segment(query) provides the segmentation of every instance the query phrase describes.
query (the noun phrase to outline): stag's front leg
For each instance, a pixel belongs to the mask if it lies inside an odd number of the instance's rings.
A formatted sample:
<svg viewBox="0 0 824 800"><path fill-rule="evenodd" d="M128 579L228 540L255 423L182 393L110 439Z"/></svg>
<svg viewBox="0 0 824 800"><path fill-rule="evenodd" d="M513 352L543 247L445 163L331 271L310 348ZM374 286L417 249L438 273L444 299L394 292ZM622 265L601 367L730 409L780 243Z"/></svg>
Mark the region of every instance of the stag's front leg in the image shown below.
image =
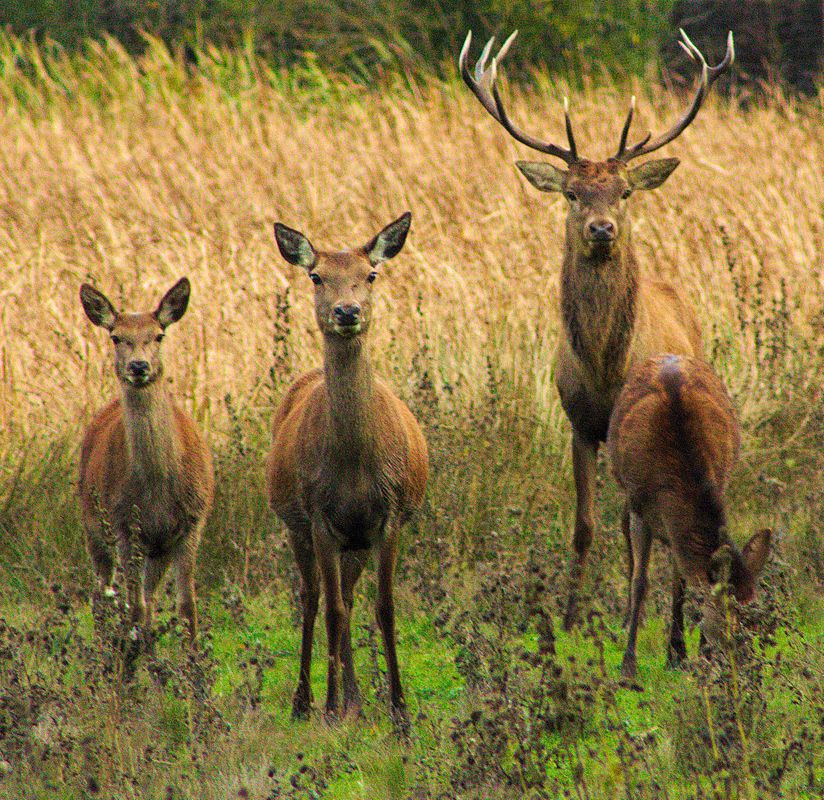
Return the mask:
<svg viewBox="0 0 824 800"><path fill-rule="evenodd" d="M139 543L132 540L136 537L130 532L118 536L118 544L119 554L125 577L127 590L126 595L130 613L129 618L131 627L130 636L134 639L139 638L140 628L144 625L146 617L145 591L144 582L145 556Z"/></svg>
<svg viewBox="0 0 824 800"><path fill-rule="evenodd" d="M594 507L598 443L589 443L584 440L573 430L572 448L574 477L576 492L576 516L573 540L574 553L571 561L569 596L563 626L566 631L570 630L578 622L578 595L582 583L584 566L593 537L594 525Z"/></svg>
<svg viewBox="0 0 824 800"><path fill-rule="evenodd" d="M312 533L314 546L324 588L326 603L326 621L328 652L327 698L325 712L327 719L332 720L338 716L340 708L341 643L344 629L347 623L347 611L343 600L341 582L341 554L337 543L330 534L324 522L313 523Z"/></svg>

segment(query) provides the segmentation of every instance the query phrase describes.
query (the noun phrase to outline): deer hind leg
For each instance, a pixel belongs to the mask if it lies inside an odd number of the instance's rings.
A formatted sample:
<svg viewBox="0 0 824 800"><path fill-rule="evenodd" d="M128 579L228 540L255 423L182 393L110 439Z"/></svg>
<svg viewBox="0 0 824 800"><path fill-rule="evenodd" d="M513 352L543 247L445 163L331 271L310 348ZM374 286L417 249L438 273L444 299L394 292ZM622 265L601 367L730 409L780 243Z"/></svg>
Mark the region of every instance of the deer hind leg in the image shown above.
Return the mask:
<svg viewBox="0 0 824 800"><path fill-rule="evenodd" d="M578 621L578 595L583 577L584 563L593 538L595 487L598 443L586 443L577 433L573 432L572 448L574 477L576 492L576 516L573 543L574 552L571 563L569 596L563 626L565 630L570 630Z"/></svg>
<svg viewBox="0 0 824 800"><path fill-rule="evenodd" d="M622 675L626 678L633 679L636 673L636 644L640 615L647 588L647 574L652 538L651 533L639 514L631 511L630 518L630 531L633 554L633 573L632 577L630 622L627 647L622 661Z"/></svg>
<svg viewBox="0 0 824 800"><path fill-rule="evenodd" d="M154 595L158 585L162 580L172 559L172 553L164 553L163 555L155 557L150 556L146 558L144 573L144 588L146 608L146 623L147 629L151 627L154 611Z"/></svg>
<svg viewBox="0 0 824 800"><path fill-rule="evenodd" d="M678 668L687 657L684 633L684 623L683 608L685 596L686 584L685 580L680 573L674 557L672 563L672 618L666 665L671 668Z"/></svg>
<svg viewBox="0 0 824 800"><path fill-rule="evenodd" d="M300 575L300 596L302 607L302 635L299 678L293 700L292 715L294 719L306 718L311 710L313 700L311 686L311 664L314 628L318 607L320 588L320 574L310 535L302 535L289 531L289 537Z"/></svg>
<svg viewBox="0 0 824 800"><path fill-rule="evenodd" d="M326 604L326 620L328 651L327 695L325 711L327 719L337 718L340 708L340 698L339 683L341 663L341 644L343 632L347 623L347 611L343 601L341 585L341 554L337 543L328 531L325 522L320 520L313 522L312 537L324 589Z"/></svg>
<svg viewBox="0 0 824 800"><path fill-rule="evenodd" d="M342 635L341 654L343 677L344 711L359 714L362 706L362 700L355 674L353 659L351 629L351 623L354 595L354 588L364 568L369 556L369 550L347 552L342 555L341 570L342 597L347 612L346 621Z"/></svg>
<svg viewBox="0 0 824 800"><path fill-rule="evenodd" d="M145 554L137 538L130 530L118 536L118 546L121 562L125 575L127 591L127 600L130 611L130 621L132 626L131 637L136 638L139 633L139 629L145 623L146 611L144 581L144 572Z"/></svg>
<svg viewBox="0 0 824 800"><path fill-rule="evenodd" d="M625 630L628 627L630 619L632 599L632 579L634 568L634 562L631 533L630 530L630 510L629 503L625 502L622 514L621 525L626 547L628 564L627 573L627 601L624 618L622 626Z"/></svg>
<svg viewBox="0 0 824 800"><path fill-rule="evenodd" d="M389 681L390 711L394 725L402 735L407 735L410 723L399 675L396 645L393 591L393 581L398 549L398 527L391 527L379 552L378 559L378 579L376 617L384 639L384 649Z"/></svg>
<svg viewBox="0 0 824 800"><path fill-rule="evenodd" d="M86 543L97 581L99 590L106 596L114 596L114 590L113 586L114 580L115 562L111 547L106 544L101 532L86 528Z"/></svg>
<svg viewBox="0 0 824 800"><path fill-rule="evenodd" d="M197 641L198 625L195 582L194 578L197 548L200 536L190 534L179 544L176 555L176 575L178 606L178 612L186 622L189 644L192 650L197 649Z"/></svg>

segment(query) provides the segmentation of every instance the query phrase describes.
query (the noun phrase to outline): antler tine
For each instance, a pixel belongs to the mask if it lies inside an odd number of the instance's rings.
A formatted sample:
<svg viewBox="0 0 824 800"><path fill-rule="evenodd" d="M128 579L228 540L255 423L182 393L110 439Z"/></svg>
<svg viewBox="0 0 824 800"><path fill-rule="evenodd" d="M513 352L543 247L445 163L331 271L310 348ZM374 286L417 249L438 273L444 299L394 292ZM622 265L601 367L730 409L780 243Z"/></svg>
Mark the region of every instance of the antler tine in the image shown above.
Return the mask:
<svg viewBox="0 0 824 800"><path fill-rule="evenodd" d="M710 67L700 51L689 38L683 29L680 29L682 39L679 43L691 59L701 64L701 74L698 88L692 103L686 113L670 130L651 141L651 132L630 148L626 148L626 142L633 116L635 101L634 97L622 132L618 151L614 158L628 162L633 158L653 152L676 138L689 126L696 116L716 79L725 71L734 60L734 44L732 31L728 33L726 54L718 65Z"/></svg>
<svg viewBox="0 0 824 800"><path fill-rule="evenodd" d="M506 40L487 68L486 64L494 43L494 36L486 43L476 64L473 77L468 66L468 52L473 38L470 30L459 55L459 67L464 81L488 113L500 123L517 141L541 152L558 157L570 164L577 160L577 155L569 116L566 112L566 125L570 148L566 149L551 143L542 141L520 130L510 119L503 104L496 82L498 65L507 53L518 32L516 29Z"/></svg>

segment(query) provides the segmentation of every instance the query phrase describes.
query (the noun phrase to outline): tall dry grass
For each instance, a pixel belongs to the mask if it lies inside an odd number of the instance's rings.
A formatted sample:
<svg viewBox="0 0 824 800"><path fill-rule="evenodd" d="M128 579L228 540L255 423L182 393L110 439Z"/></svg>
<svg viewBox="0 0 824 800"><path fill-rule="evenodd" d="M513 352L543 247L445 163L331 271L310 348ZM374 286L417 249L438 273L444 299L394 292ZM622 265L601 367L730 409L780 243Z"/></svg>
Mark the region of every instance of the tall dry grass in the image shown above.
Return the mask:
<svg viewBox="0 0 824 800"><path fill-rule="evenodd" d="M107 342L84 318L76 293L81 282L91 280L126 309L152 306L171 283L185 273L194 284L190 313L167 340L168 375L216 443L231 430L231 405L265 424L279 383L318 363L320 348L311 309L311 287L305 276L279 259L271 230L276 219L300 229L321 247L357 246L401 211L412 209L414 226L406 249L380 279L374 343L379 370L414 377L409 367L425 340L436 365L435 390L448 386L458 408L472 402L485 378L489 352L522 386L527 412L558 433L565 424L551 380L565 203L558 197L538 194L519 177L511 162L533 155L509 139L458 82L365 93L327 81L328 104L308 103L281 73L279 84L253 64L229 89L218 71L194 76L155 47L140 64L110 49L84 61L53 61L21 90L6 73L0 134L0 252L4 275L0 292L0 425L7 444L41 431L54 436L88 417L115 389ZM700 311L709 351L713 341L744 416L757 418L774 406L773 384L791 365L765 373L769 330L784 325L782 334L807 343L807 367L790 387L794 397L812 396L821 357L824 220L824 145L820 99L803 103L776 96L745 111L712 98L686 134L665 150L683 163L664 188L631 200L635 243L644 271L680 281ZM686 101L649 86L594 87L571 98L580 151L597 159L612 152L630 93L640 94L637 131L667 127ZM560 98L568 89L539 78L537 90L510 92L512 112L531 130L562 138ZM289 289L292 308L286 334L288 357L271 380L274 296Z"/></svg>

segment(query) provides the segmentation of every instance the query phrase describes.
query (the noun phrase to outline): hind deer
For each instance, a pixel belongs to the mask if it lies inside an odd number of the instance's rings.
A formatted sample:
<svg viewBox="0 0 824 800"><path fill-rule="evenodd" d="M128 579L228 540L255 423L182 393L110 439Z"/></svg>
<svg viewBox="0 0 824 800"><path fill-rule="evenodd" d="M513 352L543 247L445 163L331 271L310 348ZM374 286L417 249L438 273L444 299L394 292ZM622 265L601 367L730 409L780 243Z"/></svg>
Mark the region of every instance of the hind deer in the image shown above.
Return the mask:
<svg viewBox="0 0 824 800"><path fill-rule="evenodd" d="M633 564L629 634L622 667L624 677L633 678L636 672L636 641L639 618L647 587L647 569L653 537L669 543L673 555L672 618L667 660L669 666L677 666L685 657L683 607L686 578L707 586L721 581L726 572L731 590L738 602L747 603L755 598L756 582L769 554L770 530L758 531L740 552L727 533L723 494L739 451L740 431L734 407L720 378L704 362L694 358L667 354L649 359L632 370L614 406L606 443L616 479L627 495Z"/></svg>
<svg viewBox="0 0 824 800"><path fill-rule="evenodd" d="M190 282L184 277L169 290L153 312L118 313L104 294L86 283L80 287L80 299L89 321L109 332L114 350L114 366L121 393L96 414L85 434L81 448L79 491L81 512L87 543L101 592L113 595L114 559L107 543L108 531L113 532L126 580L133 636L151 625L153 595L171 561L176 565L179 612L186 620L191 647L196 647L197 619L194 568L200 536L212 504L214 479L210 452L191 418L173 402L164 383L161 344L168 326L180 319L188 308Z"/></svg>
<svg viewBox="0 0 824 800"><path fill-rule="evenodd" d="M701 64L701 81L692 103L681 119L667 132L653 139L649 133L634 145L626 145L636 104L634 96L614 155L605 161L590 161L579 156L565 99L565 121L568 149L521 132L508 117L496 84L497 69L518 31L511 35L486 68L494 38L487 43L472 75L466 62L472 34L469 32L459 58L461 76L483 106L517 142L562 160L569 168L565 171L549 163L519 161L515 164L534 187L545 192L561 192L569 204L561 279L562 330L556 352L556 385L571 425L576 507L569 595L563 625L568 631L577 621L577 597L582 581L585 562L593 539L597 452L606 435L612 407L630 368L650 356L664 352L698 356L702 350L701 334L693 309L670 283L642 278L631 240L627 202L634 191L658 188L680 163L677 157L651 161L630 169L631 160L654 152L679 136L695 118L713 83L734 59L732 33L728 37L725 58L712 68L682 30L684 50ZM625 512L623 527L632 572L628 517Z"/></svg>
<svg viewBox="0 0 824 800"><path fill-rule="evenodd" d="M399 253L404 244L412 217L408 212L379 232L365 247L343 252L317 252L304 235L277 222L274 235L281 253L287 262L305 269L314 284L315 314L323 339L323 367L306 373L292 384L275 414L267 478L270 505L286 526L301 578L303 621L299 679L293 702L293 717L304 717L311 708L310 672L313 632L321 583L325 591L328 658L326 717L331 719L340 712L339 677L343 667L343 711L357 714L362 704L353 666L350 626L354 587L372 550L376 552L378 577L376 617L383 636L389 682L391 715L402 730L408 729L408 718L398 670L392 588L400 528L421 505L428 473L427 446L415 417L388 385L373 376L367 339L372 320L372 290L381 264Z"/></svg>

